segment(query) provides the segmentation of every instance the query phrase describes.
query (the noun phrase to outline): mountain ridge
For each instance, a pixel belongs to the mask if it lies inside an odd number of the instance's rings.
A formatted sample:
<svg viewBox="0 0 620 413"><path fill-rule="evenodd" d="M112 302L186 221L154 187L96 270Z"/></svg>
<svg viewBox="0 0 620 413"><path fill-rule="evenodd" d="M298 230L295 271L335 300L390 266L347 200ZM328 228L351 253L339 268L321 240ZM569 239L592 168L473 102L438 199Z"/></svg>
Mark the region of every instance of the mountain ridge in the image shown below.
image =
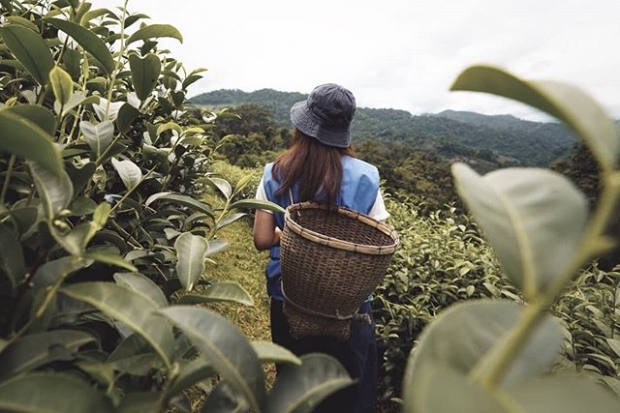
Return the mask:
<svg viewBox="0 0 620 413"><path fill-rule="evenodd" d="M413 145L438 154L448 159L462 153L467 153L470 148L489 158L501 157L514 160L513 164L520 164L524 166L548 166L557 159L567 154L577 141L576 136L562 124L555 122L538 122L521 119L509 114L497 115L486 115L474 112L447 110L434 114L414 115L405 110L397 109L358 107L351 127L354 143L360 143L366 140ZM272 111L274 120L282 128L292 128L288 112L293 104L306 98L306 94L295 92L281 92L273 89L265 88L251 92L245 92L239 89L222 89L197 95L189 99L190 103L214 109L229 108L245 104L253 104L265 107Z"/></svg>

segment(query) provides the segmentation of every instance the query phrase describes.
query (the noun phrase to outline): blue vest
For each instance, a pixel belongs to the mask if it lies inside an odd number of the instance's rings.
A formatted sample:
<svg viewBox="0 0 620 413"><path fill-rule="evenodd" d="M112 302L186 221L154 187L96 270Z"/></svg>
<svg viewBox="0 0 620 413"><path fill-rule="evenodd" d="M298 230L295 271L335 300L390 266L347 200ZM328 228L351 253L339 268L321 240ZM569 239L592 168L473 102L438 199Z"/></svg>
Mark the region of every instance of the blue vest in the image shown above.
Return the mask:
<svg viewBox="0 0 620 413"><path fill-rule="evenodd" d="M367 215L371 210L376 200L379 189L379 174L376 167L358 159L343 155L342 159L343 171L343 178L337 204ZM263 176L263 183L267 199L285 208L295 202L300 202L297 198L298 189L296 185L292 188L293 203L288 193L277 196L276 192L281 185L272 174L273 162L265 165ZM270 259L267 265L266 273L267 279L267 291L269 296L278 300L283 300L281 289L281 273L279 257L280 247L273 247L270 251ZM284 213L274 213L275 223L281 230L284 226Z"/></svg>

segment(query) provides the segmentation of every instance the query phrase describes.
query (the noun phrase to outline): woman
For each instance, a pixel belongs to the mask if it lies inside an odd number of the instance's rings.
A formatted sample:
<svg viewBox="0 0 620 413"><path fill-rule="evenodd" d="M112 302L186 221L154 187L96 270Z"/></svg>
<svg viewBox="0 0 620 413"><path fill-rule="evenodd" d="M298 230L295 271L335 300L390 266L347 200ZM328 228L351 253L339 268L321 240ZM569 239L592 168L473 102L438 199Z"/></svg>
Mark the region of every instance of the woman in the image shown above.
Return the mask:
<svg viewBox="0 0 620 413"><path fill-rule="evenodd" d="M285 208L296 202L313 201L325 204L342 206L369 215L378 220L384 220L389 217L380 192L378 171L376 167L353 157L351 147L350 126L356 107L354 96L348 89L336 84L325 84L316 87L306 101L298 102L291 108L290 115L295 128L295 138L292 147L272 163L266 165L256 198L271 201ZM314 352L327 353L337 358L358 383L328 398L314 412L374 412L376 405L377 360L374 321L370 324L358 322L352 323L350 338L344 342L330 337L309 337L297 339L290 334L288 324L283 311L283 300L279 254L280 237L284 222L284 215L258 209L254 225L254 244L258 250L270 250L270 258L267 268L267 290L271 300L271 330L273 342L287 348L298 355ZM367 313L372 321L369 299L361 306L359 313Z"/></svg>

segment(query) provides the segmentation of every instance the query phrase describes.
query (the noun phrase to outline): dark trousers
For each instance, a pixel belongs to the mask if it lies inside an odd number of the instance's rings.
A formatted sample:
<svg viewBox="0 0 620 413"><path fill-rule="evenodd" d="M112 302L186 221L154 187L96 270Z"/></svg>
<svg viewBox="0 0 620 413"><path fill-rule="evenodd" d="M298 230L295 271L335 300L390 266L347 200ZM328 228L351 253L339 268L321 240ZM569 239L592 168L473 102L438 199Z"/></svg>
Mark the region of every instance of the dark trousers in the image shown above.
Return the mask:
<svg viewBox="0 0 620 413"><path fill-rule="evenodd" d="M273 342L288 349L298 356L314 352L326 353L338 359L348 372L352 378L357 380L356 384L348 387L328 397L314 409L312 413L372 413L376 412L377 396L377 355L375 331L375 326L370 307L370 303L364 303L358 312L368 314L371 318L372 324L353 322L351 326L351 334L348 340L343 341L330 337L307 337L296 340L289 332L289 326L283 311L283 302L271 299L271 330ZM278 370L287 367L276 366Z"/></svg>

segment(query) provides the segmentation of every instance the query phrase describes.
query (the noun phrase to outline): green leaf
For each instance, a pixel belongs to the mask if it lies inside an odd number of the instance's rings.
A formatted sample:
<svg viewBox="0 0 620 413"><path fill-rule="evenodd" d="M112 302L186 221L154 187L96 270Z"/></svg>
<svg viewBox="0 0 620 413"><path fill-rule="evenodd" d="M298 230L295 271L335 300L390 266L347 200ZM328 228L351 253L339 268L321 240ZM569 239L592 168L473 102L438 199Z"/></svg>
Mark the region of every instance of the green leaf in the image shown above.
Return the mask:
<svg viewBox="0 0 620 413"><path fill-rule="evenodd" d="M25 281L26 277L26 266L22 246L17 236L4 225L0 225L0 267L8 277L8 278L14 291L14 289Z"/></svg>
<svg viewBox="0 0 620 413"><path fill-rule="evenodd" d="M49 261L37 269L32 279L33 286L33 290L38 291L42 290L57 283L57 282L78 270L86 267L92 264L93 260L85 260L77 257L67 256L56 260Z"/></svg>
<svg viewBox="0 0 620 413"><path fill-rule="evenodd" d="M603 387L590 381L587 377L552 376L528 381L508 389L510 395L521 407L520 411L531 413L617 413L620 409L620 400Z"/></svg>
<svg viewBox="0 0 620 413"><path fill-rule="evenodd" d="M278 205L272 202L268 201L263 201L255 199L245 199L234 202L230 205L230 209L261 209L281 213L285 213L285 209Z"/></svg>
<svg viewBox="0 0 620 413"><path fill-rule="evenodd" d="M206 257L210 257L228 248L230 245L228 242L220 240L212 240L208 241L208 249L206 255Z"/></svg>
<svg viewBox="0 0 620 413"><path fill-rule="evenodd" d="M72 182L73 187L76 194L81 193L92 178L96 170L96 164L93 162L89 162L83 165L79 166L72 162L68 162L66 165L66 171Z"/></svg>
<svg viewBox="0 0 620 413"><path fill-rule="evenodd" d="M205 357L197 357L186 364L182 364L180 371L166 391L166 398L167 400L179 394L186 389L200 381L208 378L216 374L216 373L211 364Z"/></svg>
<svg viewBox="0 0 620 413"><path fill-rule="evenodd" d="M114 276L116 283L134 291L142 295L152 301L158 309L168 306L168 302L161 289L149 278L139 273L115 273Z"/></svg>
<svg viewBox="0 0 620 413"><path fill-rule="evenodd" d="M43 106L27 104L21 104L16 106L6 107L1 111L4 113L11 113L21 118L23 118L35 124L51 137L55 135L56 131L56 121L53 113Z"/></svg>
<svg viewBox="0 0 620 413"><path fill-rule="evenodd" d="M497 68L486 66L473 66L461 73L452 86L450 90L461 90L485 92L515 100L539 109L563 121L585 141L601 165L607 169L613 168L617 161L620 150L620 142L614 122L592 98L577 88L557 82L547 81L525 81Z"/></svg>
<svg viewBox="0 0 620 413"><path fill-rule="evenodd" d="M36 334L30 334L22 337L8 345L0 354L0 379L5 379L20 373L27 373L53 361L60 360L64 361L73 359L76 351L84 345L95 341L94 337L84 332L69 330L55 330Z"/></svg>
<svg viewBox="0 0 620 413"><path fill-rule="evenodd" d="M59 213L63 211L70 203L73 197L73 188L72 183L67 173L62 169L57 175L44 166L35 162L30 162L30 168L36 188L37 188L46 217L51 220L57 217Z"/></svg>
<svg viewBox="0 0 620 413"><path fill-rule="evenodd" d="M36 413L64 413L71 412L110 413L114 411L111 403L104 393L99 391L94 387L75 377L67 374L51 374L47 373L22 376L0 383L0 411L11 412Z"/></svg>
<svg viewBox="0 0 620 413"><path fill-rule="evenodd" d="M252 347L243 334L235 325L218 314L203 308L184 306L175 306L159 311L183 331L223 378L245 397L253 411L261 411L260 407L265 396L263 372L257 356Z"/></svg>
<svg viewBox="0 0 620 413"><path fill-rule="evenodd" d="M95 154L98 157L107 149L114 139L114 123L110 120L106 120L96 125L88 121L81 121L79 124L80 131L91 149Z"/></svg>
<svg viewBox="0 0 620 413"><path fill-rule="evenodd" d="M98 96L88 96L88 91L77 91L71 95L70 99L62 108L61 116L65 116L71 112L75 108L81 105L85 105L90 104L97 105L100 101L101 98ZM55 110L58 114L61 109L58 105L55 105Z"/></svg>
<svg viewBox="0 0 620 413"><path fill-rule="evenodd" d="M174 339L171 326L164 322L154 314L158 307L150 300L142 295L118 285L107 282L83 282L64 287L60 291L65 295L92 305L106 315L121 322L145 339L160 357L169 370L171 366L170 356L174 349Z"/></svg>
<svg viewBox="0 0 620 413"><path fill-rule="evenodd" d="M618 356L616 357L620 357L620 340L611 338L607 338L606 341L607 343L615 354Z"/></svg>
<svg viewBox="0 0 620 413"><path fill-rule="evenodd" d="M183 40L181 33L174 27L170 25L164 24L155 24L146 26L138 30L130 36L127 40L127 45L128 45L136 41L142 40L146 41L155 38L160 38L164 37L169 38L173 38L179 40L182 44Z"/></svg>
<svg viewBox="0 0 620 413"><path fill-rule="evenodd" d="M217 282L217 283L210 285L199 294L186 294L181 297L178 302L180 304L193 304L219 302L232 302L242 304L249 306L254 305L253 299L243 287L237 283L233 282Z"/></svg>
<svg viewBox="0 0 620 413"><path fill-rule="evenodd" d="M495 250L505 270L513 283L521 288L527 298L532 299L548 284L566 271L580 247L582 234L587 218L588 207L586 198L567 178L551 170L531 168L511 168L494 171L482 177L465 164L455 163L452 168L457 191Z"/></svg>
<svg viewBox="0 0 620 413"><path fill-rule="evenodd" d="M12 25L20 25L25 27L31 30L36 33L39 33L39 27L31 21L25 18L18 16L6 16L6 21Z"/></svg>
<svg viewBox="0 0 620 413"><path fill-rule="evenodd" d="M208 241L203 237L187 232L177 237L174 245L176 250L177 260L176 268L178 277L186 291L191 291L194 287L196 283L203 273L205 268L205 260L208 247Z"/></svg>
<svg viewBox="0 0 620 413"><path fill-rule="evenodd" d="M289 350L270 341L252 341L252 346L256 352L261 363L283 363L301 365L301 359L294 354Z"/></svg>
<svg viewBox="0 0 620 413"><path fill-rule="evenodd" d="M216 229L219 230L231 224L244 217L248 216L248 214L246 213L236 213L227 216L223 219L217 224Z"/></svg>
<svg viewBox="0 0 620 413"><path fill-rule="evenodd" d="M161 62L159 57L152 53L150 53L142 58L136 54L129 54L129 60L130 68L133 80L133 83L137 97L142 101L143 101L149 97L157 84L159 76L161 72Z"/></svg>
<svg viewBox="0 0 620 413"><path fill-rule="evenodd" d="M52 88L56 101L60 103L61 107L64 107L69 101L72 95L73 91L73 82L70 75L68 73L58 66L54 66L49 75Z"/></svg>
<svg viewBox="0 0 620 413"><path fill-rule="evenodd" d="M119 161L114 158L111 158L112 165L117 171L127 189L132 189L138 185L142 179L142 172L139 166L138 166L130 160Z"/></svg>
<svg viewBox="0 0 620 413"><path fill-rule="evenodd" d="M72 255L79 256L83 255L85 248L92 238L100 228L92 222L84 222L79 224L66 235L61 235L54 227L50 225L50 232L61 246Z"/></svg>
<svg viewBox="0 0 620 413"><path fill-rule="evenodd" d="M200 184L206 184L216 189L223 195L225 199L229 199L232 195L232 188L230 184L227 180L220 178L212 178L206 177L208 178L199 178L196 182Z"/></svg>
<svg viewBox="0 0 620 413"><path fill-rule="evenodd" d="M182 85L182 90L187 90L187 89L190 85L203 78L203 76L202 75L194 74L190 74L183 80Z"/></svg>
<svg viewBox="0 0 620 413"><path fill-rule="evenodd" d="M486 391L476 383L472 381L465 375L445 365L440 365L427 371L425 377L417 377L419 383L415 383L404 392L405 398L404 413L413 413L457 412L462 413L503 413L507 412L501 403L493 398L490 392ZM415 392L418 400L414 400L414 404L411 403L413 391ZM425 394L417 393L421 388L425 388ZM450 397L446 397L446 389L450 389ZM502 392L497 389L496 394ZM420 381L424 381L423 385Z"/></svg>
<svg viewBox="0 0 620 413"><path fill-rule="evenodd" d="M84 254L84 258L91 259L95 261L123 268L132 272L138 272L138 269L119 255L100 252L95 252L91 251Z"/></svg>
<svg viewBox="0 0 620 413"><path fill-rule="evenodd" d="M152 195L147 199L145 205L150 206L154 201L166 202L183 205L193 209L197 211L205 213L209 217L213 218L213 213L209 205L206 204L188 196L170 192L161 192Z"/></svg>
<svg viewBox="0 0 620 413"><path fill-rule="evenodd" d="M18 25L0 27L0 36L16 58L40 85L46 85L49 81L49 74L54 66L54 61L50 50L40 35L29 29Z"/></svg>
<svg viewBox="0 0 620 413"><path fill-rule="evenodd" d="M310 413L319 402L329 395L354 383L342 365L334 358L325 354L316 354L301 356L302 365L290 365L279 374L267 400L264 413Z"/></svg>
<svg viewBox="0 0 620 413"><path fill-rule="evenodd" d="M455 304L440 314L438 318L425 329L420 337L416 350L408 360L404 380L404 388L410 389L405 395L405 405L409 411L427 411L424 407L440 402L426 398L442 397L430 388L437 385L436 381L428 379L434 377L445 377L455 372L464 377L482 377L496 361L496 354L511 336L506 336L523 314L523 307L516 303L504 301L481 300ZM533 332L524 348L519 354L515 354L509 369L499 385L510 385L528 380L549 369L552 364L557 361L564 341L564 331L558 321L550 316L545 316Z"/></svg>
<svg viewBox="0 0 620 413"><path fill-rule="evenodd" d="M111 74L115 68L115 63L111 53L103 41L93 32L80 25L70 21L53 18L45 19L59 30L61 30L71 37L83 48L88 52L100 63L107 74Z"/></svg>
<svg viewBox="0 0 620 413"><path fill-rule="evenodd" d="M43 130L34 122L7 110L0 110L0 151L7 152L28 159L35 161L50 170L54 175L59 176L63 173L63 164L60 152L53 143L53 138Z"/></svg>
<svg viewBox="0 0 620 413"><path fill-rule="evenodd" d="M126 103L121 106L116 120L119 131L124 134L128 132L136 124L133 122L141 116L141 112L137 109L128 103Z"/></svg>

